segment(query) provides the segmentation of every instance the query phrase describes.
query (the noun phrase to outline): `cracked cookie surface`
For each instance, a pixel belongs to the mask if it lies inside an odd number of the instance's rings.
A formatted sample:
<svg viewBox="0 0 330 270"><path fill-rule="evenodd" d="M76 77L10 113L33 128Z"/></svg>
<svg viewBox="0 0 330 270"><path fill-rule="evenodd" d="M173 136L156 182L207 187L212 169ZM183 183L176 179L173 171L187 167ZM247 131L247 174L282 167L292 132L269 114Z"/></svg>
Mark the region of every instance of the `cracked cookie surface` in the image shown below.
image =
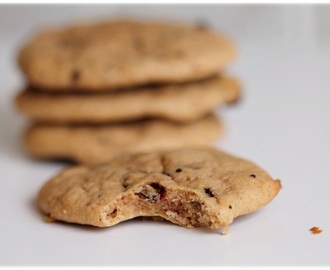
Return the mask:
<svg viewBox="0 0 330 270"><path fill-rule="evenodd" d="M160 83L174 83L202 79L217 73L231 62L235 55L235 49L232 42L224 36L200 26L182 25L158 22L152 22L132 20L115 20L107 22L77 25L61 29L46 30L36 36L23 47L19 55L19 63L22 70L31 84L43 91L60 91L70 92L74 90L93 92L98 91L110 91L115 89L141 85Z"/></svg>
<svg viewBox="0 0 330 270"><path fill-rule="evenodd" d="M280 190L281 184L279 180L273 180L270 175L253 163L219 151L213 148L184 148L171 151L140 153L118 156L109 162L104 164L92 167L80 166L66 169L46 183L39 192L38 203L43 212L53 218L61 221L92 225L102 227L112 226L126 220L141 216L154 216L163 218L174 223L188 228L203 227L214 229L224 228L233 222L235 217L253 212L271 202Z"/></svg>

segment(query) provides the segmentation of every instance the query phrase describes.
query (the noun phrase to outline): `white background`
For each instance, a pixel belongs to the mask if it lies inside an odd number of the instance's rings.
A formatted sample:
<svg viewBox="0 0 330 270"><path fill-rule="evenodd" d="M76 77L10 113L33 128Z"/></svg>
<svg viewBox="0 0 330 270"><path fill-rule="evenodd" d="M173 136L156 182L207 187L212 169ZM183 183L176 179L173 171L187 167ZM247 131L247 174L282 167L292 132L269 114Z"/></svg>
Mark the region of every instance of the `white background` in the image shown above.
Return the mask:
<svg viewBox="0 0 330 270"><path fill-rule="evenodd" d="M236 6L206 5L164 6L156 5L88 6L84 5L46 6L2 6L0 8L0 70L1 74L0 103L0 201L0 265L9 266L134 265L171 265L188 266L195 265L256 266L277 266L330 265L330 63L330 6L290 5L264 5ZM22 43L40 27L69 23L84 19L99 19L121 14L192 22L201 21L206 22L212 27L230 35L238 45L240 57L227 69L229 73L239 78L244 88L244 96L239 104L218 111L225 121L226 127L225 134L216 144L219 148L256 162L274 177L282 180L283 188L278 196L272 203L255 213L236 219L232 225L230 234L222 237L218 232L197 229L191 230L167 223L140 221L130 221L105 229L59 223L44 223L35 203L35 197L41 185L50 177L64 168L65 164L34 161L25 155L20 143L20 136L28 121L15 111L12 104L13 98L24 85L24 80L16 65L16 54ZM315 225L324 230L320 235L313 235L308 231Z"/></svg>

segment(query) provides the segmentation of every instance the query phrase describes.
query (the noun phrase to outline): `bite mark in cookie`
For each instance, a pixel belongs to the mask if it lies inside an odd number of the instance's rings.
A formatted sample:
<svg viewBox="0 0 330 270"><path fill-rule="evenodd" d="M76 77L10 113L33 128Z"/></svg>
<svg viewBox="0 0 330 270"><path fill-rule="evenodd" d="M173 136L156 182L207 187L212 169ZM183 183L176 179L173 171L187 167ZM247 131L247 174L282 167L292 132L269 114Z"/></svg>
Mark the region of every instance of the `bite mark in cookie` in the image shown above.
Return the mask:
<svg viewBox="0 0 330 270"><path fill-rule="evenodd" d="M235 217L255 211L272 201L281 188L280 180L273 180L266 172L256 165L248 161L235 157L212 148L185 148L171 151L152 152L118 156L106 164L93 167L77 167L68 169L56 176L44 185L39 194L38 203L43 212L58 220L102 227L112 226L126 220L141 216L160 217L179 225L189 228L202 227L214 229L225 228L232 223ZM252 182L250 176L251 171L259 175ZM176 171L181 168L180 173Z"/></svg>

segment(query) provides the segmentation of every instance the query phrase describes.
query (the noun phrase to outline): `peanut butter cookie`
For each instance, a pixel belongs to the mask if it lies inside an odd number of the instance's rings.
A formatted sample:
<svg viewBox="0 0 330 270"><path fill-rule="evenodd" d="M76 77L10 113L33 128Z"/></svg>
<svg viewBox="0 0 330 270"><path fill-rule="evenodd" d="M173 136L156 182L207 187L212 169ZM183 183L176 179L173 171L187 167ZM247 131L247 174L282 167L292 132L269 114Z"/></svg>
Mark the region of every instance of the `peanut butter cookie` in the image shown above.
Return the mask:
<svg viewBox="0 0 330 270"><path fill-rule="evenodd" d="M272 179L266 172L256 165L248 161L235 157L212 148L184 148L172 151L153 152L132 154L118 156L107 163L93 167L79 166L67 169L53 178L43 186L39 194L38 201L41 210L52 218L63 221L104 227L111 226L138 216L158 216L174 223L188 228L203 227L214 229L224 228L233 222L235 217L253 212L271 202L278 193L281 187L280 181Z"/></svg>
<svg viewBox="0 0 330 270"><path fill-rule="evenodd" d="M142 88L138 90L93 94L61 93L47 93L28 89L19 94L16 99L16 105L22 113L37 121L52 123L99 123L134 120L149 117L166 119L178 122L186 122L196 120L204 116L214 109L238 100L240 96L240 90L238 82L234 79L216 76L212 78L197 82L184 84Z"/></svg>
<svg viewBox="0 0 330 270"><path fill-rule="evenodd" d="M226 37L203 27L191 25L182 25L159 22L148 22L129 20L115 20L101 23L76 25L61 29L46 30L32 38L21 50L19 56L19 63L22 70L31 84L43 91L62 91L66 92L74 90L94 92L99 91L110 91L115 89L148 84L183 82L205 78L217 73L231 62L235 55L235 49L233 43Z"/></svg>
<svg viewBox="0 0 330 270"><path fill-rule="evenodd" d="M217 140L223 131L223 126L220 118L213 115L208 115L203 118L196 121L185 124L179 124L168 121L158 120L146 120L135 122L113 124L91 125L62 125L36 124L32 125L26 132L24 138L24 144L27 151L31 156L43 159L57 159L62 158L71 160L85 164L94 164L106 161L118 154L126 152L173 149L182 146L186 146L207 145Z"/></svg>

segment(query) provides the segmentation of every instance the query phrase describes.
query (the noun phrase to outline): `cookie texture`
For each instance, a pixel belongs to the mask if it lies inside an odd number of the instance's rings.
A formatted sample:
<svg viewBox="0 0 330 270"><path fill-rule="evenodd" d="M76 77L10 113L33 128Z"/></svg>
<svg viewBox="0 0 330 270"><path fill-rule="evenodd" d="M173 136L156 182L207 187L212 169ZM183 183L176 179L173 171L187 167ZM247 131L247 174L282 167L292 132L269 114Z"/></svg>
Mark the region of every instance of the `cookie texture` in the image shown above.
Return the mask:
<svg viewBox="0 0 330 270"><path fill-rule="evenodd" d="M238 82L234 79L216 76L210 79L192 83L143 88L136 90L111 93L91 94L74 94L65 93L61 94L49 93L28 89L19 94L16 99L16 104L20 111L29 117L40 122L55 123L102 123L106 122L134 120L148 117L153 117L171 120L178 122L186 122L195 120L204 116L214 109L226 104L236 102L240 96L240 88Z"/></svg>
<svg viewBox="0 0 330 270"><path fill-rule="evenodd" d="M233 222L235 217L253 212L271 202L278 193L281 187L280 181L272 179L266 172L256 165L250 162L219 151L213 148L182 148L177 150L169 151L142 153L118 156L107 163L93 167L79 166L66 169L46 183L42 188L38 196L38 203L42 211L52 218L63 221L105 227L139 216L154 216L163 218L174 223L188 228L203 227L214 229L224 228Z"/></svg>
<svg viewBox="0 0 330 270"><path fill-rule="evenodd" d="M84 164L94 164L107 161L119 153L130 152L173 149L182 146L186 146L207 145L217 140L223 132L223 126L220 118L213 115L208 115L199 120L185 124L177 124L169 121L155 120L145 120L137 122L117 124L97 125L61 125L35 124L26 131L24 138L24 144L27 151L31 156L43 159L66 159L75 161Z"/></svg>
<svg viewBox="0 0 330 270"><path fill-rule="evenodd" d="M226 37L200 26L182 25L159 22L152 22L132 20L115 20L101 23L75 25L61 29L45 30L34 37L21 49L18 59L20 67L31 84L45 91L71 91L75 89L81 91L108 91L116 89L145 84L182 82L204 78L217 73L232 61L235 55L235 49L233 43Z"/></svg>

